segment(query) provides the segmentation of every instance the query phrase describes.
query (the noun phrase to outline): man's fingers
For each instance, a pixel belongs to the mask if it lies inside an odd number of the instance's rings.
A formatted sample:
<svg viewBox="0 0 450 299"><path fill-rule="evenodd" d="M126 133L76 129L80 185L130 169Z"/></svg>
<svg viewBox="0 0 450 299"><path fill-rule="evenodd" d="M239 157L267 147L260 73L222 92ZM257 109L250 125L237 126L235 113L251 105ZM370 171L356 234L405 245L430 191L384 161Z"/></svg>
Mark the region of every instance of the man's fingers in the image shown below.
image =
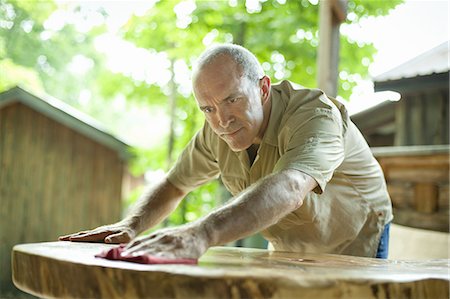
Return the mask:
<svg viewBox="0 0 450 299"><path fill-rule="evenodd" d="M86 234L90 232L88 231L81 231L79 232L70 234L62 236L61 235L58 239L62 241L69 241L70 239L71 238L77 236L85 235Z"/></svg>
<svg viewBox="0 0 450 299"><path fill-rule="evenodd" d="M136 238L129 243L127 245L125 248L127 251L131 249L133 249L134 252L136 248L134 247L142 247L140 246L144 244L145 241L145 244L150 244L156 240L155 236L156 237L161 237L157 234L153 234L148 236L143 236Z"/></svg>
<svg viewBox="0 0 450 299"><path fill-rule="evenodd" d="M137 239L135 239L126 245L125 249L128 251L128 249L129 251L132 247L133 249L138 246L143 242L141 242L141 238Z"/></svg>
<svg viewBox="0 0 450 299"><path fill-rule="evenodd" d="M58 239L58 240L63 241L68 241L71 235L70 234L68 235L59 236Z"/></svg>
<svg viewBox="0 0 450 299"><path fill-rule="evenodd" d="M67 235L60 236L59 240L63 241L86 242L116 243L126 243L130 241L134 236L134 231L130 229L119 223L118 224L108 225L98 227L91 230L82 231L74 233Z"/></svg>
<svg viewBox="0 0 450 299"><path fill-rule="evenodd" d="M115 244L122 243L126 243L130 242L131 239L129 234L127 232L123 232L123 231L118 233L112 234L108 236L104 239L105 243L110 243Z"/></svg>
<svg viewBox="0 0 450 299"><path fill-rule="evenodd" d="M81 232L73 234L72 234L61 236L58 238L60 241L69 241L71 237L76 236L81 234Z"/></svg>
<svg viewBox="0 0 450 299"><path fill-rule="evenodd" d="M144 249L147 245L146 243L141 242L141 240L137 239L133 241L126 246L124 251L123 252L124 255L130 255L134 253L136 253Z"/></svg>
<svg viewBox="0 0 450 299"><path fill-rule="evenodd" d="M165 251L173 248L173 244L164 244L159 242L162 236L160 235L155 238L143 237L134 240L126 246L124 252L123 250L123 255L140 255L144 253L155 255Z"/></svg>
<svg viewBox="0 0 450 299"><path fill-rule="evenodd" d="M116 232L107 231L103 231L101 232L88 232L83 234L79 234L71 235L68 239L69 241L73 241L78 242L76 241L83 242L104 242L105 237L106 237Z"/></svg>

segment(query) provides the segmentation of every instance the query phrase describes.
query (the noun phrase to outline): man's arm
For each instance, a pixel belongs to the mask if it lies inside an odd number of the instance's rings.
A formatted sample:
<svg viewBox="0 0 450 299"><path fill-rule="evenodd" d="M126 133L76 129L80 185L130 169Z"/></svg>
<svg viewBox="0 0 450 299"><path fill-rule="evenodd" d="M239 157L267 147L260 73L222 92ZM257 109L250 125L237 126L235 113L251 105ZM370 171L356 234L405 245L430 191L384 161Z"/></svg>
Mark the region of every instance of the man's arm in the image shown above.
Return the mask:
<svg viewBox="0 0 450 299"><path fill-rule="evenodd" d="M242 238L264 229L276 223L284 216L300 207L307 193L311 191L317 186L317 182L310 176L297 170L285 170L266 177L244 191L225 205L199 220L179 227L157 231L150 235L139 238L129 244L124 254L150 254L173 258L199 258L209 247L219 245Z"/></svg>
<svg viewBox="0 0 450 299"><path fill-rule="evenodd" d="M185 193L177 188L165 178L160 182L148 188L139 199L137 203L125 219L114 224L102 226L88 231L84 231L60 237L59 240L76 241L98 242L113 243L119 243L128 242L142 232L158 224L172 211L173 211L185 195Z"/></svg>
<svg viewBox="0 0 450 299"><path fill-rule="evenodd" d="M244 192L238 195L236 199L205 217L201 223L201 225L207 232L209 246L214 246L219 245L251 235L277 223L280 219L301 206L306 195L317 186L316 181L308 175L297 170L289 169L268 176L249 188Z"/></svg>

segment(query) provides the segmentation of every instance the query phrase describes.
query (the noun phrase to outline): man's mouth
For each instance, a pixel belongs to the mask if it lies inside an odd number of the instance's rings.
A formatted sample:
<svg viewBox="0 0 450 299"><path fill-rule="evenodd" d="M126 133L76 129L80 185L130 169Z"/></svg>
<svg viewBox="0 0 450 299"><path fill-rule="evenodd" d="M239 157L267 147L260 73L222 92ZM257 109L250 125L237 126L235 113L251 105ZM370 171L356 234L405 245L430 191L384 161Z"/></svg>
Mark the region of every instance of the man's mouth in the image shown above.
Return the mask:
<svg viewBox="0 0 450 299"><path fill-rule="evenodd" d="M224 132L223 131L222 136L232 137L236 135L242 128L240 128L234 131L228 132Z"/></svg>

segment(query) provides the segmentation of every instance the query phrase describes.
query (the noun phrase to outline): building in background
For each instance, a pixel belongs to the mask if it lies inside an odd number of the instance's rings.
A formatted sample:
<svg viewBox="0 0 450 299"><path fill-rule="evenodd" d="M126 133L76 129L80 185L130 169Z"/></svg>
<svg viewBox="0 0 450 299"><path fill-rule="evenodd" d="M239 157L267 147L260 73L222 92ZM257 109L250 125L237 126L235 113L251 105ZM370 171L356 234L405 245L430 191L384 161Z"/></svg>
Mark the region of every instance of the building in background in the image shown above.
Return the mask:
<svg viewBox="0 0 450 299"><path fill-rule="evenodd" d="M353 115L351 118L360 129L371 147L384 146L427 145L449 144L449 72L450 68L449 61L450 54L448 41L440 45L393 69L374 78L374 87L376 92L383 91L395 91L401 94L401 99L395 102L387 101Z"/></svg>
<svg viewBox="0 0 450 299"><path fill-rule="evenodd" d="M15 292L11 281L10 252L15 244L58 240L58 236L80 230L87 229L120 220L121 214L121 207L123 174L128 156L128 145L108 133L92 119L59 100L48 97L39 97L21 88L17 87L0 94L0 196L1 200L0 215L0 294Z"/></svg>
<svg viewBox="0 0 450 299"><path fill-rule="evenodd" d="M385 73L378 76L374 79L375 91L395 91L401 94L401 99L395 102L387 101L356 114L351 117L366 138L375 156L383 168L394 208L394 222L406 226L437 231L449 232L449 160L450 156L449 135L449 59L450 55L449 42L446 42Z"/></svg>

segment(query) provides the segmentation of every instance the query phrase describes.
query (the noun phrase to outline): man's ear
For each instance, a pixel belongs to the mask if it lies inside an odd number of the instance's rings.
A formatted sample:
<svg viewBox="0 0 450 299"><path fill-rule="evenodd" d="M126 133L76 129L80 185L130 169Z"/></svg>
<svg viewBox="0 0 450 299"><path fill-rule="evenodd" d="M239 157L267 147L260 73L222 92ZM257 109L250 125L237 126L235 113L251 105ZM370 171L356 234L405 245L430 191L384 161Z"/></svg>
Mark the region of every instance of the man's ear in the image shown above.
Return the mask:
<svg viewBox="0 0 450 299"><path fill-rule="evenodd" d="M271 82L269 77L268 76L264 76L264 77L260 79L260 91L262 104L265 104L269 98L270 96L270 90Z"/></svg>

